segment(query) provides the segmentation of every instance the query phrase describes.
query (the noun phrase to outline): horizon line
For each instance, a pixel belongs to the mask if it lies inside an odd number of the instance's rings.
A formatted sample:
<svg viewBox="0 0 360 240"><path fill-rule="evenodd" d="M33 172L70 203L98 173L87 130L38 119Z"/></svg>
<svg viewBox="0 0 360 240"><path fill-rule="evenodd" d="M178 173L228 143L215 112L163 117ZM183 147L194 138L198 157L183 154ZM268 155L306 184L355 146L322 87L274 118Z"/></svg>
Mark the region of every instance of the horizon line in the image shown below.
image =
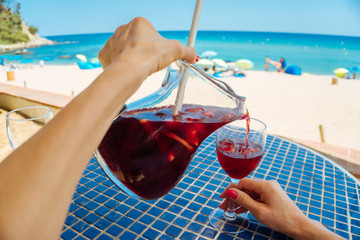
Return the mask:
<svg viewBox="0 0 360 240"><path fill-rule="evenodd" d="M292 34L297 35L295 34L304 35L316 35L323 36L342 37L349 37L360 38L360 35L339 35L327 33L311 33L291 32L278 32L264 31L260 31L240 30L198 30L198 32L240 32L259 33L266 33L285 34ZM79 35L83 35L102 34L113 34L113 32L98 32L94 33L79 33L67 34L49 35L45 35L40 37L53 37L62 36ZM161 32L191 32L188 30L158 30L159 34Z"/></svg>

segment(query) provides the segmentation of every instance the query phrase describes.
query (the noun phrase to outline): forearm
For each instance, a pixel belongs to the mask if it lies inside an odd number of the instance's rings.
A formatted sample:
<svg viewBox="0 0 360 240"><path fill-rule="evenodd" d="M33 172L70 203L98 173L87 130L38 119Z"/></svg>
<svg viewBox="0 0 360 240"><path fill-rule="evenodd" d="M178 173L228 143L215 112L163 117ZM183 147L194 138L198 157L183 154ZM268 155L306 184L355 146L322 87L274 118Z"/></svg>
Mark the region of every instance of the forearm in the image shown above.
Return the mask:
<svg viewBox="0 0 360 240"><path fill-rule="evenodd" d="M136 90L146 75L146 71L140 72L135 69L131 70L135 65L123 63L116 66L112 66L95 80L89 87L70 103L48 124L43 128L32 138L11 154L0 166L0 206L6 206L1 209L0 216L0 239L57 239L61 230L70 202L77 184L89 160L114 118L120 110L125 102Z"/></svg>
<svg viewBox="0 0 360 240"><path fill-rule="evenodd" d="M70 103L50 122L33 137L10 155L0 166L0 239L58 239L75 188L92 154L105 134L113 119L122 107L125 102L138 88L146 77L152 73L164 68L177 59L184 59L191 63L195 61L196 54L193 48L184 47L180 42L173 40L167 40L157 33L152 24L142 17L133 19L129 24L120 26L99 53L99 58L102 64L106 69L96 81Z"/></svg>
<svg viewBox="0 0 360 240"><path fill-rule="evenodd" d="M336 234L332 232L325 227L319 222L310 219L306 219L297 229L295 229L293 234L291 234L291 237L297 240L318 239L330 240L343 239L343 238Z"/></svg>

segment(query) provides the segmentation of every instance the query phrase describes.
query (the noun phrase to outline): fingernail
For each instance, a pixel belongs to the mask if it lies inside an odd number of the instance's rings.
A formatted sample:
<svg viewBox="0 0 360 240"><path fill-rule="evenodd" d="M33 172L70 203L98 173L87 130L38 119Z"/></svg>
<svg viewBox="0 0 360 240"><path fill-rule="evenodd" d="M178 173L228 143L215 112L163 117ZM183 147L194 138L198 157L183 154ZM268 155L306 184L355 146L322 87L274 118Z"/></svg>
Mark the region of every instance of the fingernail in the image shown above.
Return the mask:
<svg viewBox="0 0 360 240"><path fill-rule="evenodd" d="M236 199L238 195L238 193L236 191L229 189L227 190L226 190L225 194L232 199Z"/></svg>
<svg viewBox="0 0 360 240"><path fill-rule="evenodd" d="M198 54L195 60L195 62L198 62L200 60L200 56Z"/></svg>

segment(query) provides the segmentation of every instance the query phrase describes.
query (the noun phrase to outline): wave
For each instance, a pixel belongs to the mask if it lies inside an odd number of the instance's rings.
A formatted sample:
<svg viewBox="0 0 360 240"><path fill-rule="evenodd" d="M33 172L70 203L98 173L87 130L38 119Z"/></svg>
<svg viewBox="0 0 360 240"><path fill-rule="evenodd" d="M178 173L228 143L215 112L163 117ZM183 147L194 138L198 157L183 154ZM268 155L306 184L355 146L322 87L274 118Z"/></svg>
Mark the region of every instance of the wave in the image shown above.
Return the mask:
<svg viewBox="0 0 360 240"><path fill-rule="evenodd" d="M58 42L58 44L77 44L81 41L61 41L63 42Z"/></svg>

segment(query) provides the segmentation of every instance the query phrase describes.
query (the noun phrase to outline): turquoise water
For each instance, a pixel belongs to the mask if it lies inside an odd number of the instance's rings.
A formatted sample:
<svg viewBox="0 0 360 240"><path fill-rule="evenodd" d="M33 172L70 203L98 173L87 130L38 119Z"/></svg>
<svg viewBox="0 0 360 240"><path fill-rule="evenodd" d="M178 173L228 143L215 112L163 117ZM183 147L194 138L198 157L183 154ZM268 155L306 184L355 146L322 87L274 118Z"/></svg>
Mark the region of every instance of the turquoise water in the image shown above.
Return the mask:
<svg viewBox="0 0 360 240"><path fill-rule="evenodd" d="M199 30L197 37L195 48L200 55L203 51L211 50L218 53L217 58L221 58L227 61L236 61L237 59L246 58L254 62L254 70L263 70L265 57L267 54L272 60L277 60L281 57L285 58L288 65L297 65L302 68L303 72L315 74L331 74L334 69L341 67L346 67L351 68L355 66L360 66L360 37L335 36L302 34L251 32L200 31ZM90 59L97 57L97 54L111 35L111 33L102 33L98 34L91 34L56 36L47 37L59 43L60 44L27 49L35 54L23 56L25 58L32 58L36 64L43 57L50 57L55 60L47 62L47 64L71 64L77 62L75 54L83 54ZM188 33L187 31L162 31L161 35L170 39L176 39L186 45ZM61 55L70 55L71 59L60 59Z"/></svg>

